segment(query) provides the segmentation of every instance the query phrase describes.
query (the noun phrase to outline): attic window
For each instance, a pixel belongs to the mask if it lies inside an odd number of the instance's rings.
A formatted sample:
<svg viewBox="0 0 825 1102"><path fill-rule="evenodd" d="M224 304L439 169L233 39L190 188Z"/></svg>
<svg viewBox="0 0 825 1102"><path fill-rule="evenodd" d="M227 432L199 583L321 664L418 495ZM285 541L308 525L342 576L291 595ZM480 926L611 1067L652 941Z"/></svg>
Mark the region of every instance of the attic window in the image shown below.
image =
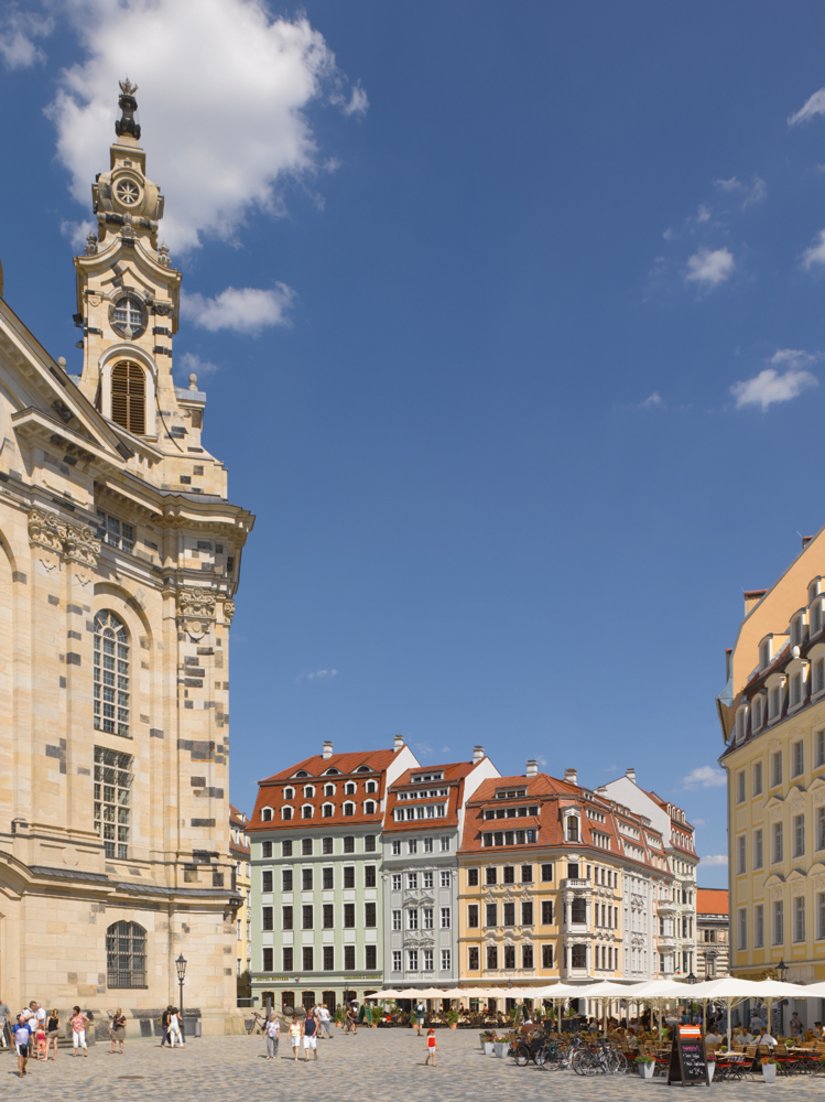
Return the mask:
<svg viewBox="0 0 825 1102"><path fill-rule="evenodd" d="M135 294L126 294L119 298L115 303L111 311L110 322L114 331L127 339L132 339L142 334L146 327L147 321L147 312L145 306Z"/></svg>
<svg viewBox="0 0 825 1102"><path fill-rule="evenodd" d="M145 435L146 415L146 380L144 371L138 364L131 361L121 361L113 367L111 377L111 420L137 435Z"/></svg>
<svg viewBox="0 0 825 1102"><path fill-rule="evenodd" d="M354 771L357 773L372 772L371 768L367 765L361 765Z"/></svg>

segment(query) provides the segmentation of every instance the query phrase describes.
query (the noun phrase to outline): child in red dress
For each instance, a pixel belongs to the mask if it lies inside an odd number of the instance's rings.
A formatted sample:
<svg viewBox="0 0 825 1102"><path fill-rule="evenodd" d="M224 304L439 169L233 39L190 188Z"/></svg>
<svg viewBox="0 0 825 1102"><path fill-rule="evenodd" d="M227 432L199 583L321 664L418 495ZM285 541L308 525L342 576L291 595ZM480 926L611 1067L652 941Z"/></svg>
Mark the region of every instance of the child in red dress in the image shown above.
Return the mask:
<svg viewBox="0 0 825 1102"><path fill-rule="evenodd" d="M437 1044L435 1030L431 1027L427 1033L426 1043L427 1045L427 1055L425 1061L425 1065L430 1064L434 1067L436 1066Z"/></svg>

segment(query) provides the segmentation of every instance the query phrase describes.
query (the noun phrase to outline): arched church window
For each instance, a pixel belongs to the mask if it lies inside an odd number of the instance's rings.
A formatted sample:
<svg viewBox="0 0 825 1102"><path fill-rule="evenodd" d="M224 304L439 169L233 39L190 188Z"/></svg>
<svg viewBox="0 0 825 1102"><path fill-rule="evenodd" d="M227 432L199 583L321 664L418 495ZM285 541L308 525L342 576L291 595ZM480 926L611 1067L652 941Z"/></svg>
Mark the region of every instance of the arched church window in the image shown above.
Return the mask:
<svg viewBox="0 0 825 1102"><path fill-rule="evenodd" d="M145 434L146 418L146 379L144 371L138 364L131 361L120 361L113 367L111 377L111 419L137 436Z"/></svg>
<svg viewBox="0 0 825 1102"><path fill-rule="evenodd" d="M146 930L135 922L120 921L108 927L106 939L107 953L107 983L109 988L129 989L146 987Z"/></svg>
<svg viewBox="0 0 825 1102"><path fill-rule="evenodd" d="M129 735L129 638L126 626L121 619L109 610L103 610L95 616L94 626L93 696L95 729L124 736Z"/></svg>

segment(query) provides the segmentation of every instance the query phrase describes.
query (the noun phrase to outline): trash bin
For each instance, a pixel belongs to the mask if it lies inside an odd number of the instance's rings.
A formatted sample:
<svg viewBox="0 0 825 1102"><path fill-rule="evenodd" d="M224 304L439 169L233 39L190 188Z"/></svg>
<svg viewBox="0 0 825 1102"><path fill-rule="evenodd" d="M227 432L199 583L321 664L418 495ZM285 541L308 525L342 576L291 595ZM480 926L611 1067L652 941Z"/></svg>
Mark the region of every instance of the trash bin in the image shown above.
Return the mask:
<svg viewBox="0 0 825 1102"><path fill-rule="evenodd" d="M201 1038L201 1020L200 1015L184 1013L183 1015L184 1035L187 1040L191 1038Z"/></svg>

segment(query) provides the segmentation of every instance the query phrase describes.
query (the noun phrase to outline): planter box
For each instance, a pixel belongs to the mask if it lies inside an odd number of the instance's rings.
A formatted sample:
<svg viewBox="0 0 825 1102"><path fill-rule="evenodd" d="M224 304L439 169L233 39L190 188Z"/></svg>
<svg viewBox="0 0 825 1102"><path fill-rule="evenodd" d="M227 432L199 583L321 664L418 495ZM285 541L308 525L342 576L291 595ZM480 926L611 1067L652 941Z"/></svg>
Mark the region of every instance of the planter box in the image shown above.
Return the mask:
<svg viewBox="0 0 825 1102"><path fill-rule="evenodd" d="M641 1061L638 1066L640 1077L647 1079L652 1079L655 1072L655 1062L646 1063Z"/></svg>
<svg viewBox="0 0 825 1102"><path fill-rule="evenodd" d="M493 1046L495 1056L501 1058L506 1058L508 1054L510 1046L509 1042L495 1042Z"/></svg>
<svg viewBox="0 0 825 1102"><path fill-rule="evenodd" d="M490 1056L494 1055L495 1042L483 1042L482 1045L485 1056Z"/></svg>
<svg viewBox="0 0 825 1102"><path fill-rule="evenodd" d="M776 1079L777 1069L776 1064L762 1064L762 1072L763 1078L766 1083L774 1083Z"/></svg>

